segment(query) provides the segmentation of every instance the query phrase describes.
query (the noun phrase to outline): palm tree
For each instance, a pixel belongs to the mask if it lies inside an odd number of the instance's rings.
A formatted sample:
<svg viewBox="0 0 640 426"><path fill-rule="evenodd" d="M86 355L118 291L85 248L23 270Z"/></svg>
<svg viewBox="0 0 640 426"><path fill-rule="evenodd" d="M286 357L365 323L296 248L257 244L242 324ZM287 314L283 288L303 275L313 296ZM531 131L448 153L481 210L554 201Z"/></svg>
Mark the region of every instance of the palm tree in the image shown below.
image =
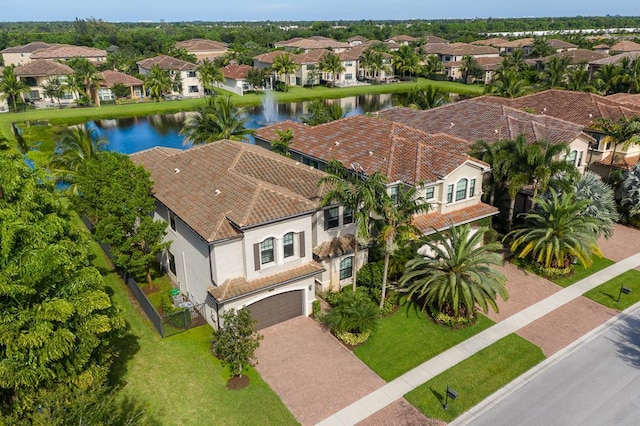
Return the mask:
<svg viewBox="0 0 640 426"><path fill-rule="evenodd" d="M640 93L640 58L636 57L634 60L630 60L625 56L621 62L621 67L623 70L620 81L623 84L627 87L627 93Z"/></svg>
<svg viewBox="0 0 640 426"><path fill-rule="evenodd" d="M423 197L418 196L418 192L415 186L412 186L406 190L402 189L398 191L396 200L387 200L382 207L382 221L383 225L378 238L384 250L384 264L381 297L379 309L383 309L386 296L386 291L389 268L390 257L399 249L403 242L414 240L420 235L420 231L413 225L412 220L414 215L428 211L429 205Z"/></svg>
<svg viewBox="0 0 640 426"><path fill-rule="evenodd" d="M301 121L305 124L312 126L326 123L344 118L351 110L348 108L343 109L339 102L327 104L321 100L314 100L309 106L308 114L301 116Z"/></svg>
<svg viewBox="0 0 640 426"><path fill-rule="evenodd" d="M460 70L462 74L462 78L465 83L469 83L469 76L475 76L480 68L480 67L476 59L471 55L465 55L462 59L461 65L460 66Z"/></svg>
<svg viewBox="0 0 640 426"><path fill-rule="evenodd" d="M453 226L446 234L438 231L423 242L433 254L425 256L420 255L407 262L406 269L399 281L399 288L410 296L423 302L423 307L428 305L440 312L457 317L472 318L476 312L476 306L480 306L485 313L490 305L496 313L498 309L496 301L499 294L504 301L508 299L504 275L491 266L503 264L503 258L496 252L503 247L499 242L482 245L483 239L489 228L483 227L472 234L470 225Z"/></svg>
<svg viewBox="0 0 640 426"><path fill-rule="evenodd" d="M418 54L413 47L407 45L403 45L399 50L395 52L393 60L393 64L397 72L401 72L403 76L406 76L407 74L412 75L419 73L421 69L420 58Z"/></svg>
<svg viewBox="0 0 640 426"><path fill-rule="evenodd" d="M632 216L640 215L640 162L631 168L627 174L622 184L622 189L623 193L621 205L628 210L629 215Z"/></svg>
<svg viewBox="0 0 640 426"><path fill-rule="evenodd" d="M595 218L599 223L598 228L599 230L598 235L604 235L607 239L611 237L614 224L619 219L619 215L617 211L617 206L613 189L592 172L587 171L575 185L576 198L578 202L587 201L587 205L581 214Z"/></svg>
<svg viewBox="0 0 640 426"><path fill-rule="evenodd" d="M87 58L79 57L74 57L66 62L72 69L73 67L76 80L82 84L83 88L82 90L84 94L89 100L91 102L95 102L97 106L100 106L100 100L97 91L102 77L95 66Z"/></svg>
<svg viewBox="0 0 640 426"><path fill-rule="evenodd" d="M598 117L592 125L593 129L605 135L600 141L606 146L609 143L613 144L613 151L611 157L607 179L609 181L613 167L618 146L620 144L625 151L632 145L640 143L640 119L635 118L629 119L623 117L616 121L606 118Z"/></svg>
<svg viewBox="0 0 640 426"><path fill-rule="evenodd" d="M293 73L299 68L299 64L295 63L288 52L286 52L276 57L275 57L271 67L274 72L278 75L285 75L285 90L288 90L289 80L289 76Z"/></svg>
<svg viewBox="0 0 640 426"><path fill-rule="evenodd" d="M223 139L228 139L240 141L247 141L251 135L255 134L255 130L244 127L248 119L242 117L242 110L234 107L230 96L219 96L214 98L208 97L205 101L205 106L198 109L195 115L185 122L185 123L179 134L185 135L185 143L191 142L195 145L208 143Z"/></svg>
<svg viewBox="0 0 640 426"><path fill-rule="evenodd" d="M335 54L331 52L327 52L320 61L319 66L320 70L332 75L332 86L335 87L337 79L340 73L344 72L345 68L342 62L339 57Z"/></svg>
<svg viewBox="0 0 640 426"><path fill-rule="evenodd" d="M169 74L166 70L162 70L156 63L145 77L145 85L150 95L154 101L159 101L163 96L171 91L172 85L172 80Z"/></svg>
<svg viewBox="0 0 640 426"><path fill-rule="evenodd" d="M551 45L543 38L534 36L532 47L530 53L530 57L535 58L539 58L548 56L556 52Z"/></svg>
<svg viewBox="0 0 640 426"><path fill-rule="evenodd" d="M602 255L597 245L597 240L599 223L597 219L582 214L588 206L588 200L578 201L574 193L568 192L559 197L557 192L551 188L549 198L542 197L535 199L536 208L523 215L525 222L510 232L504 239L511 241L510 250L520 258L530 257L534 262L546 268L566 268L571 267L573 259L577 259L586 269L591 266L593 254Z"/></svg>
<svg viewBox="0 0 640 426"><path fill-rule="evenodd" d="M444 69L443 64L438 55L432 54L427 57L424 66L424 70L426 74L435 74L442 73Z"/></svg>
<svg viewBox="0 0 640 426"><path fill-rule="evenodd" d="M99 137L96 129L87 129L83 127L77 126L76 127L66 128L62 131L51 159L49 166L55 181L72 184L71 192L75 193L76 189L74 184L77 173L80 167L83 163L99 156L100 153L108 142L104 137Z"/></svg>
<svg viewBox="0 0 640 426"><path fill-rule="evenodd" d="M491 172L488 179L485 183L487 188L482 191L486 194L489 194L489 204L495 205L495 197L497 188L501 185L504 179L503 173L505 172L504 168L499 166L496 161L499 161L500 151L502 148L502 144L498 143L489 143L483 140L478 140L471 145L469 154L473 157L485 162L491 166Z"/></svg>
<svg viewBox="0 0 640 426"><path fill-rule="evenodd" d="M599 67L594 74L594 82L596 87L602 94L607 95L617 92L617 87L620 81L621 76L620 74L622 69L615 64L606 64Z"/></svg>
<svg viewBox="0 0 640 426"><path fill-rule="evenodd" d="M449 98L447 94L439 89L432 85L428 85L423 87L418 86L412 87L407 96L407 106L417 109L425 110L435 108L443 105L449 102Z"/></svg>
<svg viewBox="0 0 640 426"><path fill-rule="evenodd" d="M205 58L203 62L197 67L197 71L199 75L199 78L203 86L206 93L212 93L214 82L224 82L225 78L220 68L219 68L212 62L209 59Z"/></svg>
<svg viewBox="0 0 640 426"><path fill-rule="evenodd" d="M566 77L566 86L568 90L578 91L591 92L595 91L595 87L590 83L589 76L589 71L585 68L579 67L568 70Z"/></svg>
<svg viewBox="0 0 640 426"><path fill-rule="evenodd" d="M571 62L571 58L567 56L554 56L546 65L544 69L540 74L539 80L545 88L559 88L563 87L565 83L567 70Z"/></svg>
<svg viewBox="0 0 640 426"><path fill-rule="evenodd" d="M380 69L383 65L383 57L382 52L375 50L369 47L363 51L360 60L360 66L365 70L364 77L367 78L371 75L369 73L373 74L375 69Z"/></svg>
<svg viewBox="0 0 640 426"><path fill-rule="evenodd" d="M0 78L0 99L7 100L13 107L13 111L17 111L17 99L21 98L23 94L29 93L30 90L28 86L17 77L15 73L15 65L11 65L4 68L3 74Z"/></svg>
<svg viewBox="0 0 640 426"><path fill-rule="evenodd" d="M521 75L521 74L513 70L502 70L500 73L496 72L494 79L494 83L491 87L490 91L495 94L502 97L513 98L519 97L525 95L529 89L527 82Z"/></svg>
<svg viewBox="0 0 640 426"><path fill-rule="evenodd" d="M346 179L341 176L328 174L319 181L319 185L325 185L330 188L321 201L321 205L325 206L333 202L337 202L354 213L355 225L354 261L357 266L358 245L368 246L370 237L372 221L372 214L378 211L388 197L386 190L387 177L379 172L375 172L369 176L356 176L351 179ZM356 275L354 272L352 285L354 292L356 289Z"/></svg>

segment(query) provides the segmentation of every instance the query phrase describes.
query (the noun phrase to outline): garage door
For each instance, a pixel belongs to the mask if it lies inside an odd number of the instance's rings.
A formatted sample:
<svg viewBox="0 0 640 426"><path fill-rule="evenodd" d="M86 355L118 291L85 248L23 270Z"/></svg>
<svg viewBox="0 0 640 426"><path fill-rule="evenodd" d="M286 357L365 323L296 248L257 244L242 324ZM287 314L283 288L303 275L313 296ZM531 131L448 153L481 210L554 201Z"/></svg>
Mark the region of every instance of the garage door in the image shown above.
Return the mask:
<svg viewBox="0 0 640 426"><path fill-rule="evenodd" d="M303 314L303 290L296 290L272 296L247 306L253 316L257 321L256 328L257 330L268 327Z"/></svg>

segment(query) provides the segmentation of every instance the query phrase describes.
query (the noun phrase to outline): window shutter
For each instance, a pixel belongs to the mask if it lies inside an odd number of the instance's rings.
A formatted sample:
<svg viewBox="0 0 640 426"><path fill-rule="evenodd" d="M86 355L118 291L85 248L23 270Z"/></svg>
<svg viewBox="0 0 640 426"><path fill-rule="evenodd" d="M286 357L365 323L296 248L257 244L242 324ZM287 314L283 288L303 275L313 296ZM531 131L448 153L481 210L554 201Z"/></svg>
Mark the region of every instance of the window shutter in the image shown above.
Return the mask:
<svg viewBox="0 0 640 426"><path fill-rule="evenodd" d="M260 269L261 264L260 251L260 247L259 243L257 243L253 245L254 259L254 263L255 271L261 270Z"/></svg>
<svg viewBox="0 0 640 426"><path fill-rule="evenodd" d="M305 257L305 235L304 231L303 231L299 233L299 255L301 258Z"/></svg>
<svg viewBox="0 0 640 426"><path fill-rule="evenodd" d="M329 229L328 225L329 221L329 210L324 210L324 229L325 231Z"/></svg>

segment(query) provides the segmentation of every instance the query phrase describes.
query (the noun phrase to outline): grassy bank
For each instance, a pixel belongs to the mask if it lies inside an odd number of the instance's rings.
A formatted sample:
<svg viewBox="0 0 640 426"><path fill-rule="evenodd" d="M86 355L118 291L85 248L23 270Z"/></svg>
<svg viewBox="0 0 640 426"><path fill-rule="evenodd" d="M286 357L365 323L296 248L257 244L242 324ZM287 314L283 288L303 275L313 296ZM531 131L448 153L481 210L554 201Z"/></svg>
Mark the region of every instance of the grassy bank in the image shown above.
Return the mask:
<svg viewBox="0 0 640 426"><path fill-rule="evenodd" d="M55 124L75 124L97 119L120 118L189 111L193 110L204 103L203 98L155 102L146 102L86 108L69 108L61 109L55 108L31 110L25 112L0 114L0 134L10 139L14 138L10 126L12 122L45 121ZM275 98L277 102L295 102L319 99L329 99L360 95L368 95L406 92L416 85L423 86L432 85L448 93L456 93L467 96L477 96L482 94L483 90L482 86L445 81L437 81L420 78L417 83L411 82L340 88L317 87L311 88L292 87L288 92L275 92ZM252 106L259 105L265 94L248 94L244 96L239 96L219 89L220 94L230 94L236 106Z"/></svg>

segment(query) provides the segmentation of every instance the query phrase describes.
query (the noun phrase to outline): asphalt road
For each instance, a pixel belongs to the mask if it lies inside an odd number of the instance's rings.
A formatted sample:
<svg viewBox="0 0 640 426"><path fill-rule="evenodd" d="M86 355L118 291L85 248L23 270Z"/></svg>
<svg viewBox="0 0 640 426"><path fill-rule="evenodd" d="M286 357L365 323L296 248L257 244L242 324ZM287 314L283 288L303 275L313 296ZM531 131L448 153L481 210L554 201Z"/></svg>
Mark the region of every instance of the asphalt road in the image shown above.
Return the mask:
<svg viewBox="0 0 640 426"><path fill-rule="evenodd" d="M615 323L605 332L557 362L539 375L472 421L472 426L531 425L550 426L554 425L633 426L640 425L640 310L636 308L634 314Z"/></svg>

